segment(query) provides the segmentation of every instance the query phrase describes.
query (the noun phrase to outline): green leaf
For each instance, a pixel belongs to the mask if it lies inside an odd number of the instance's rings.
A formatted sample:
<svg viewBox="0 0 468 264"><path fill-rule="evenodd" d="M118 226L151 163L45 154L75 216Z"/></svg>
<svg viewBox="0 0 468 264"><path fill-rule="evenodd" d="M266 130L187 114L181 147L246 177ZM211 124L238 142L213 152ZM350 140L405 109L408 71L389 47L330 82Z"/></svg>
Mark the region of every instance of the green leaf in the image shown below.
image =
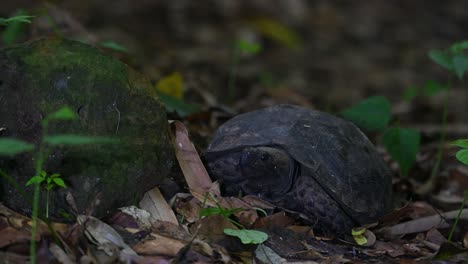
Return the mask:
<svg viewBox="0 0 468 264"><path fill-rule="evenodd" d="M255 54L259 53L262 49L262 47L259 43L251 42L242 39L238 41L237 44L238 49L244 52L251 54Z"/></svg>
<svg viewBox="0 0 468 264"><path fill-rule="evenodd" d="M468 148L468 139L461 139L453 141L450 144L464 148Z"/></svg>
<svg viewBox="0 0 468 264"><path fill-rule="evenodd" d="M298 34L292 29L272 19L266 18L255 19L255 20L251 22L254 27L261 33L265 36L271 39L280 43L288 48L292 50L301 50L303 47L303 41L300 35Z"/></svg>
<svg viewBox="0 0 468 264"><path fill-rule="evenodd" d="M464 73L468 70L468 57L463 54L458 54L460 55L456 55L453 59L453 64L455 72L459 79L462 80L463 78Z"/></svg>
<svg viewBox="0 0 468 264"><path fill-rule="evenodd" d="M459 54L465 50L468 49L468 41L463 41L455 43L448 49L454 54Z"/></svg>
<svg viewBox="0 0 468 264"><path fill-rule="evenodd" d="M448 86L445 85L440 83L433 80L429 80L426 84L425 89L425 94L428 96L433 96L443 91L448 89Z"/></svg>
<svg viewBox="0 0 468 264"><path fill-rule="evenodd" d="M409 86L405 91L403 97L405 101L409 102L415 98L419 93L419 91L418 87L414 86Z"/></svg>
<svg viewBox="0 0 468 264"><path fill-rule="evenodd" d="M178 72L173 72L173 73L162 78L156 83L155 87L158 92L171 96L182 101L183 100L184 90L184 79L182 75Z"/></svg>
<svg viewBox="0 0 468 264"><path fill-rule="evenodd" d="M361 128L368 131L381 131L385 129L389 122L391 117L391 107L390 103L386 97L380 96L374 96L362 101L356 105L348 109L341 112L341 115L346 119L354 123Z"/></svg>
<svg viewBox="0 0 468 264"><path fill-rule="evenodd" d="M20 153L32 151L35 147L34 145L24 141L16 139L10 138L0 138L0 156L12 156Z"/></svg>
<svg viewBox="0 0 468 264"><path fill-rule="evenodd" d="M37 184L35 183L39 184L42 183L45 179L46 178L37 175L32 177L26 182L26 186L32 185L33 184Z"/></svg>
<svg viewBox="0 0 468 264"><path fill-rule="evenodd" d="M220 215L221 213L221 208L213 207L207 207L205 208L201 208L200 212L199 213L200 216L205 216L216 215Z"/></svg>
<svg viewBox="0 0 468 264"><path fill-rule="evenodd" d="M101 43L101 46L117 51L125 53L127 53L130 51L127 48L122 45L117 43L113 41L106 41Z"/></svg>
<svg viewBox="0 0 468 264"><path fill-rule="evenodd" d="M456 158L461 162L466 165L468 165L468 149L461 149L463 150L459 150L456 154Z"/></svg>
<svg viewBox="0 0 468 264"><path fill-rule="evenodd" d="M200 111L200 107L196 105L188 103L179 99L175 97L162 92L158 92L158 95L160 99L164 104L167 111L171 112L176 111L180 116L184 117L186 116L194 113Z"/></svg>
<svg viewBox="0 0 468 264"><path fill-rule="evenodd" d="M66 106L57 111L50 114L45 118L44 122L47 122L51 120L73 120L78 119L78 116L70 107Z"/></svg>
<svg viewBox="0 0 468 264"><path fill-rule="evenodd" d="M419 151L420 145L420 133L416 130L401 128L390 128L383 134L383 142L386 148L394 160L395 159L399 164L403 175L407 176L410 168L411 168L416 160L416 155Z"/></svg>
<svg viewBox="0 0 468 264"><path fill-rule="evenodd" d="M240 241L244 244L260 244L264 242L268 239L268 235L265 233L260 231L254 230L247 230L245 229L241 230L237 230L226 228L225 230L224 228L224 233L228 235L237 237L242 240Z"/></svg>
<svg viewBox="0 0 468 264"><path fill-rule="evenodd" d="M24 33L25 29L25 23L31 23L30 18L32 18L32 16L28 16L25 11L21 10L19 10L16 16L6 19L0 20L1 25L2 24L7 25L6 29L3 31L2 36L3 42L8 45L15 43L18 38L19 37Z"/></svg>
<svg viewBox="0 0 468 264"><path fill-rule="evenodd" d="M224 217L228 218L233 214L237 212L244 210L241 208L228 209L220 207L209 207L207 208L202 208L200 211L200 216L218 215L222 215Z"/></svg>
<svg viewBox="0 0 468 264"><path fill-rule="evenodd" d="M58 178L53 178L53 182L58 186L63 187L61 188L65 188L67 187L64 181L62 180L64 179Z"/></svg>
<svg viewBox="0 0 468 264"><path fill-rule="evenodd" d="M84 136L69 134L65 134L61 135L57 135L47 136L44 139L45 142L50 145L78 145L93 144L114 143L118 142L117 140L112 138L106 137L100 137Z"/></svg>
<svg viewBox="0 0 468 264"><path fill-rule="evenodd" d="M27 23L31 23L31 19L35 17L34 16L26 15L21 15L21 13L25 14L25 12L21 10L20 10L16 13L20 14L9 18L0 18L0 24L5 25L9 24L10 23L18 22Z"/></svg>
<svg viewBox="0 0 468 264"><path fill-rule="evenodd" d="M435 50L431 50L429 53L429 57L436 63L441 66L449 70L453 70L454 68L451 54L448 53L450 52L445 51Z"/></svg>

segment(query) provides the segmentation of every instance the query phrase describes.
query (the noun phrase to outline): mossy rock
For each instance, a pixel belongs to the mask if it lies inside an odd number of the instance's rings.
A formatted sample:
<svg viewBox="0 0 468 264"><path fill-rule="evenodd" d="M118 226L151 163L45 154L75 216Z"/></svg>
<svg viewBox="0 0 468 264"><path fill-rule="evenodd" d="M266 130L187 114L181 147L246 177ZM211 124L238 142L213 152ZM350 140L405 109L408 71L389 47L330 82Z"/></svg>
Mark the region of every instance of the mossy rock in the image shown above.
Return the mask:
<svg viewBox="0 0 468 264"><path fill-rule="evenodd" d="M104 217L119 207L137 203L144 193L161 182L168 173L174 159L173 151L168 134L168 127L166 115L163 105L159 102L149 81L118 60L102 53L98 49L80 42L62 39L42 39L0 51L0 137L12 137L39 144L42 135L41 122L45 116L65 106L71 107L79 115L79 120L52 122L49 127L48 135L68 133L91 136L104 136L118 139L118 144L100 144L76 146L68 146L52 149L45 164L45 171L49 173L60 173L69 187L66 189L54 188L50 195L49 211L53 218L64 220L64 216L76 213L91 213L98 217ZM34 153L26 153L10 158L0 157L0 168L12 177L26 192L29 198L24 198L12 184L2 179L0 197L4 204L21 213L30 214L33 188L24 186L28 179L34 175ZM41 209L44 213L46 195L44 190L41 195ZM76 204L75 211L66 198L70 193Z"/></svg>

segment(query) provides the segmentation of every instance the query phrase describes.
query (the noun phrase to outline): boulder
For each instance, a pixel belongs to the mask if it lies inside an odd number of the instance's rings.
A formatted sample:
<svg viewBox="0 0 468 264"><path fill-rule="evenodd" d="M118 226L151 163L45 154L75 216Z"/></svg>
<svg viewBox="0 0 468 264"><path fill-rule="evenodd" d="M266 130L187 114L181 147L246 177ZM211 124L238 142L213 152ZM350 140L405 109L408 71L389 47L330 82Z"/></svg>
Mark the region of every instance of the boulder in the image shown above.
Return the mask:
<svg viewBox="0 0 468 264"><path fill-rule="evenodd" d="M103 53L96 48L80 42L56 38L39 40L9 48L0 51L0 137L11 137L28 141L38 145L42 136L41 119L64 106L70 106L79 116L79 120L69 121L55 121L50 123L48 135L68 133L91 136L103 136L119 139L117 144L96 144L50 148L43 169L48 173L60 173L69 188L53 188L50 194L49 213L53 219L60 220L72 219L76 213L89 213L98 217L104 217L119 207L137 203L144 193L162 182L169 171L174 159L173 151L168 134L168 127L165 109L158 99L149 81L120 61ZM21 213L30 214L33 187L26 187L25 183L35 174L34 153L25 153L12 157L0 157L0 169L12 177L25 190L27 198L20 194L15 186L3 178L0 187L0 200L9 207ZM44 212L46 196L45 188L41 186L41 212ZM71 196L77 206L71 206Z"/></svg>

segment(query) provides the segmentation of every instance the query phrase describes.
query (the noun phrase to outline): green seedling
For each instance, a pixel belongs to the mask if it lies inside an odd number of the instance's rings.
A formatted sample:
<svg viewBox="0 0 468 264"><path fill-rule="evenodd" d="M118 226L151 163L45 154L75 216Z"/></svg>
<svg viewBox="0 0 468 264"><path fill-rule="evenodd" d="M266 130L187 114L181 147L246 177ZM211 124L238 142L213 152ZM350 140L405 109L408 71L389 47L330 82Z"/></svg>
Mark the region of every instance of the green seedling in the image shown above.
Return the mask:
<svg viewBox="0 0 468 264"><path fill-rule="evenodd" d="M5 30L2 33L2 38L4 43L8 45L13 44L24 31L25 27L25 24L31 24L31 19L35 16L29 16L26 12L22 10L18 10L15 16L8 18L0 18L0 25L6 26Z"/></svg>
<svg viewBox="0 0 468 264"><path fill-rule="evenodd" d="M181 73L175 72L166 76L165 76L158 81L155 86L159 99L163 102L165 107L167 111L172 112L176 112L183 117L200 111L201 108L197 105L187 102L183 99L184 95L184 79Z"/></svg>
<svg viewBox="0 0 468 264"><path fill-rule="evenodd" d="M350 108L345 110L340 113L344 118L353 122L362 129L371 132L383 132L383 143L389 153L399 164L403 175L407 176L411 167L414 165L420 146L420 134L415 130L397 127L389 127L389 123L391 119L391 105L387 98L380 96L375 96L367 99Z"/></svg>
<svg viewBox="0 0 468 264"><path fill-rule="evenodd" d="M32 144L18 139L6 138L0 138L0 155L7 156L13 156L18 154L35 150L35 175L28 181L28 185L33 185L34 189L32 203L32 220L31 237L35 238L37 234L40 196L40 185L45 181L47 191L50 191L55 185L62 187L66 186L60 176L55 174L49 175L42 172L47 155L53 147L58 147L66 145L70 146L77 145L105 143L114 143L118 141L105 137L92 137L66 134L62 135L48 135L49 123L58 120L74 120L78 118L77 114L67 106L57 111L48 115L41 123L42 127L42 138L37 148ZM31 239L30 249L31 263L36 263L36 239ZM12 178L0 172L0 175L11 182ZM17 189L23 194L22 188ZM53 234L56 231L52 230Z"/></svg>
<svg viewBox="0 0 468 264"><path fill-rule="evenodd" d="M19 14L9 18L0 18L0 25L8 25L12 23L18 22L23 23L31 23L31 19L35 17L33 16L32 16L24 14ZM20 13L22 13L22 11L17 12Z"/></svg>
<svg viewBox="0 0 468 264"><path fill-rule="evenodd" d="M112 50L124 53L129 53L129 50L124 46L116 42L112 41L105 41L100 43L101 46Z"/></svg>
<svg viewBox="0 0 468 264"><path fill-rule="evenodd" d="M67 188L67 187L63 179L62 179L60 174L56 173L55 173L48 175L43 169L40 174L32 177L29 180L26 184L26 186L29 186L33 184L37 184L39 185L43 184L45 189L46 189L46 218L49 218L49 193L53 188L57 186L58 187Z"/></svg>
<svg viewBox="0 0 468 264"><path fill-rule="evenodd" d="M411 86L406 89L403 95L403 99L408 102L412 101L415 98L421 95L431 97L440 94L440 92L445 91L449 88L446 85L439 82L433 80L429 80L425 85L423 90L419 87L415 86Z"/></svg>
<svg viewBox="0 0 468 264"><path fill-rule="evenodd" d="M237 71L240 61L242 54L255 55L262 51L263 47L258 43L251 41L241 39L236 41L233 50L232 60L228 83L228 100L233 100L235 95L235 83L237 75Z"/></svg>
<svg viewBox="0 0 468 264"><path fill-rule="evenodd" d="M236 221L232 220L230 217L234 214L238 212L245 210L241 208L228 209L221 206L216 199L211 193L206 193L202 204L202 208L199 213L199 216L220 215L222 216L241 229L237 230L228 228L225 228L223 231L226 235L235 236L239 238L243 244L260 244L264 242L268 239L268 234L261 231L247 229L242 225ZM216 203L217 207L213 207L211 208L205 207L208 196ZM265 210L260 210L266 214Z"/></svg>
<svg viewBox="0 0 468 264"><path fill-rule="evenodd" d="M284 46L293 51L298 51L302 50L304 45L302 37L295 31L291 28L273 19L267 18L258 18L249 22L259 33L268 38Z"/></svg>
<svg viewBox="0 0 468 264"><path fill-rule="evenodd" d="M399 164L403 175L408 176L409 171L414 164L416 160L416 156L419 151L420 147L420 134L418 131L411 129L395 127L392 127L387 129L383 135L383 143L385 147L389 153Z"/></svg>
<svg viewBox="0 0 468 264"><path fill-rule="evenodd" d="M456 158L461 162L466 165L468 165L468 139L461 139L459 140L458 140L451 142L452 143L450 144L463 148L456 153Z"/></svg>
<svg viewBox="0 0 468 264"><path fill-rule="evenodd" d="M391 105L387 98L382 96L373 96L375 97L370 97L360 102L356 105L350 108L345 110L340 113L344 118L354 123L361 128L366 130L370 132L383 131L387 126L391 118Z"/></svg>
<svg viewBox="0 0 468 264"><path fill-rule="evenodd" d="M447 49L443 50L432 50L427 54L431 60L440 66L446 69L451 73L457 76L461 82L465 73L468 69L468 58L465 54L465 51L468 50L468 41L462 41L454 44ZM451 82L451 76L449 76L447 84L443 86L445 88L446 94L442 116L442 129L435 164L432 170L430 178L427 183L420 188L419 193L426 193L430 191L436 179L442 157L443 146L445 145L448 110ZM460 153L457 158L461 155Z"/></svg>

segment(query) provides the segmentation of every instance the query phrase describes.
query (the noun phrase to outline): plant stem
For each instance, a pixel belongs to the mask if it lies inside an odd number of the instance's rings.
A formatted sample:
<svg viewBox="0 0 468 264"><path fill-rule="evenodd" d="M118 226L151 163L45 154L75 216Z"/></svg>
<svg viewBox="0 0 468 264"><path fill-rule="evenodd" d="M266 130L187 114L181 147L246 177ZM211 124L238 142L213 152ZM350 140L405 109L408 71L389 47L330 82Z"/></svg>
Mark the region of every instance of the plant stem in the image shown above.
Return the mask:
<svg viewBox="0 0 468 264"><path fill-rule="evenodd" d="M48 220L49 216L49 189L47 189L46 198L46 217Z"/></svg>
<svg viewBox="0 0 468 264"><path fill-rule="evenodd" d="M466 192L465 190L465 194L461 204L460 209L453 225L449 234L448 238L448 242L450 242L452 238L454 233L459 220L462 212L464 208L467 197Z"/></svg>
<svg viewBox="0 0 468 264"><path fill-rule="evenodd" d="M32 217L32 225L31 236L30 251L31 263L36 264L36 241L35 241L37 233L38 225L38 215L40 203L40 183L35 182L34 189L33 203L32 208L33 208ZM45 144L44 139L47 134L47 129L48 125L46 121L43 125L42 137L39 149L37 155L35 165L35 176L40 175L44 161L44 152Z"/></svg>
<svg viewBox="0 0 468 264"><path fill-rule="evenodd" d="M434 188L434 184L436 179L438 175L441 159L442 159L443 149L445 143L447 123L448 111L449 100L450 95L451 79L449 79L448 84L446 91L446 96L444 104L443 112L442 117L442 127L440 136L440 140L436 156L435 166L432 168L431 175L428 181L423 185L416 190L419 195L423 195L429 193Z"/></svg>

